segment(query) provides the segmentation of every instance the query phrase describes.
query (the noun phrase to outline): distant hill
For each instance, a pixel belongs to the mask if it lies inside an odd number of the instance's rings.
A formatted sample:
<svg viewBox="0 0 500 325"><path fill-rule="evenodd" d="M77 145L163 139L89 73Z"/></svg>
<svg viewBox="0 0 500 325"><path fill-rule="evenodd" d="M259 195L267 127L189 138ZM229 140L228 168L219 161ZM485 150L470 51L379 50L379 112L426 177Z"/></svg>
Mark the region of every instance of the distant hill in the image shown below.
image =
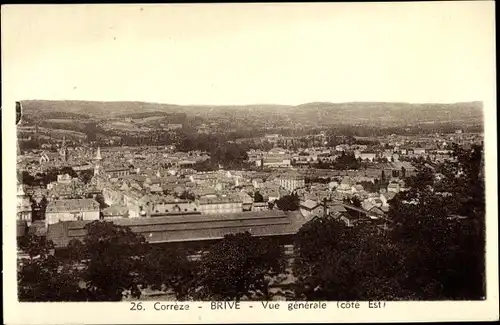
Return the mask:
<svg viewBox="0 0 500 325"><path fill-rule="evenodd" d="M139 102L108 102L86 101L62 101L40 100L27 100L22 102L24 113L29 115L34 114L45 114L55 112L61 112L86 115L95 118L107 118L130 114L149 112L173 112L171 113L182 111L178 105L174 105Z"/></svg>
<svg viewBox="0 0 500 325"><path fill-rule="evenodd" d="M29 119L35 118L44 120L53 119L73 119L77 120L86 119L102 120L103 119L142 118L182 113L189 117L200 117L204 119L238 124L263 124L271 122L286 125L316 125L320 126L336 124L397 125L404 125L424 123L441 123L452 122L469 124L474 123L482 124L483 115L483 106L481 102L470 102L447 104L435 104L431 103L421 104L381 102L363 102L333 103L325 102L307 103L295 106L273 105L215 106L211 105L185 106L168 104L136 102L62 101L33 100L22 101L24 115Z"/></svg>

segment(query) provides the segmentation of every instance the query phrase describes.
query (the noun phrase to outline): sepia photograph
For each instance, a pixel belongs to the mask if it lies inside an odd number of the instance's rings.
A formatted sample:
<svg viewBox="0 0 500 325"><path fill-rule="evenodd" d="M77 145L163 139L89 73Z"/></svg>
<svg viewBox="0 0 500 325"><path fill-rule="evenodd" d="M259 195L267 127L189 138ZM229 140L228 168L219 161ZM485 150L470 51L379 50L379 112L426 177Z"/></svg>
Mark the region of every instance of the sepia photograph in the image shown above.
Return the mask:
<svg viewBox="0 0 500 325"><path fill-rule="evenodd" d="M2 6L2 123L3 153L14 165L2 171L4 198L4 236L8 231L13 254L9 261L15 303L121 302L131 304L129 309L167 311L197 308L191 302L211 302L210 310L232 308L240 303L256 302L265 309L294 309L325 309L329 301L347 310L365 302L373 310L392 302L443 302L498 303L498 272L498 257L489 257L491 240L497 240L496 165L496 134L496 127L494 6L487 1L447 2L291 4L51 5ZM4 176L16 182L7 186Z"/></svg>

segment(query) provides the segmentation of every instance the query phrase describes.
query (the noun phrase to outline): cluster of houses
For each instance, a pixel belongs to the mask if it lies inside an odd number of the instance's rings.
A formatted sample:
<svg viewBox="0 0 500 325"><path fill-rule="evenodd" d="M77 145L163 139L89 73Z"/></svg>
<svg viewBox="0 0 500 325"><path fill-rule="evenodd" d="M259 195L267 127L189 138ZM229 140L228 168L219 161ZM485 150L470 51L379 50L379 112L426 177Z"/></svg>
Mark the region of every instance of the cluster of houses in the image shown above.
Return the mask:
<svg viewBox="0 0 500 325"><path fill-rule="evenodd" d="M93 176L88 183L64 173L44 188L38 188L26 191L22 186L18 187L18 221L27 225L36 224L37 232L44 232L49 236L54 232L50 229L62 229L68 232L69 226L61 228L60 224L83 223L95 220L108 220L119 223L131 223L137 229L148 226L152 235L147 238L166 236L155 234L154 225L158 224L158 232L170 232L179 231L180 224L187 223L186 227L210 233L207 238L213 239L216 234L221 234L209 220L220 220L221 225L226 222L227 229L266 231L264 225L273 225L280 218L282 224L294 224L286 229L288 234L299 229L300 225L315 217L332 216L352 227L361 215L367 220L383 219L389 209L391 200L401 191L406 189L404 179L414 174L415 169L412 164L399 158L411 155L441 155L448 158L451 152L443 146L436 148L409 147L393 141L375 150L367 145L340 145L333 148L319 147L297 150L274 148L268 151L252 150L248 152L249 160L259 168L252 170L197 172L190 167L211 158L205 153L196 151L190 152L176 152L174 147L121 148L108 148L104 151L85 148L76 148L69 150L63 146L54 154L41 153L42 159L37 163L36 155L23 155L20 159L25 170L33 172L32 166L52 165L57 162L64 166L71 166L76 173L90 171ZM300 168L301 164L323 161L333 161L344 152L352 152L356 158L366 162L363 168L356 170L321 170L313 168ZM290 194L296 194L300 201L299 211L289 212L277 211L276 201ZM33 220L33 207L40 202L42 197L47 201L43 220ZM355 197L360 204L356 206L346 203ZM378 158L387 158L383 162Z"/></svg>

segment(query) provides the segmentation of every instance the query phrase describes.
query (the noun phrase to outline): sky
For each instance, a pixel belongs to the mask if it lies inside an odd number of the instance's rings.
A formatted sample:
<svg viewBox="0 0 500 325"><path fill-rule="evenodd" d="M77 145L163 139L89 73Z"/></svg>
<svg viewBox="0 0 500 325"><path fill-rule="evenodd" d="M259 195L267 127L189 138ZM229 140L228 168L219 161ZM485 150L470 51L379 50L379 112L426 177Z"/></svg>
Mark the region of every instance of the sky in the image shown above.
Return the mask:
<svg viewBox="0 0 500 325"><path fill-rule="evenodd" d="M485 89L490 90L494 79L494 6L492 2L461 2L265 4L118 5L46 5L2 6L2 85L4 94L15 100L40 99L63 100L142 101L178 104L286 104L295 105L308 102L389 101L406 102L454 102L484 100Z"/></svg>

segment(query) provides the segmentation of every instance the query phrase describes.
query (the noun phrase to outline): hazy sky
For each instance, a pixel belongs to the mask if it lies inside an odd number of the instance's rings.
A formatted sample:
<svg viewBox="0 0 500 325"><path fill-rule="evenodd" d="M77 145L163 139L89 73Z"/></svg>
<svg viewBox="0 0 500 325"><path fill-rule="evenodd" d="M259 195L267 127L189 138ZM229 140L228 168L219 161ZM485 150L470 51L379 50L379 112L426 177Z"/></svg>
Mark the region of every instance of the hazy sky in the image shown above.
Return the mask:
<svg viewBox="0 0 500 325"><path fill-rule="evenodd" d="M2 6L2 82L5 93L16 100L27 99L132 100L184 104L239 104L262 103L295 104L314 101L380 101L447 102L482 100L485 88L490 89L494 78L494 8L492 2L453 2L418 3L298 4L138 5Z"/></svg>

